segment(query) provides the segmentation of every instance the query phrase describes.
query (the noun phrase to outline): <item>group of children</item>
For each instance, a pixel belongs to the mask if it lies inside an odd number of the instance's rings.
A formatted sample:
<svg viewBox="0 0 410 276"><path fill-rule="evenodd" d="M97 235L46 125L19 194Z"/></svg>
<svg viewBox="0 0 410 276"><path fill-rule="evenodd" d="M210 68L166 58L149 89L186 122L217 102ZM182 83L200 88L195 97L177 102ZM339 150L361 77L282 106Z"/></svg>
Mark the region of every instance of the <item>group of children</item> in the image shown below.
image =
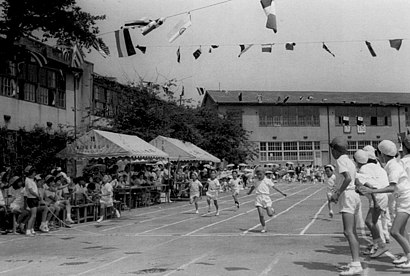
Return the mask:
<svg viewBox="0 0 410 276"><path fill-rule="evenodd" d="M348 241L352 257L352 261L347 265L340 268L340 275L356 275L363 271L360 260L360 246L356 228L357 216L361 214L361 196L367 197L369 201L369 210L366 217L366 225L369 229L373 238L373 242L364 253L373 258L377 258L388 251L386 244L388 235L383 237L387 229L387 221L389 205L395 200L395 212L389 214L393 220L390 232L392 237L397 241L404 251L404 255L398 255L392 262L398 268L410 268L410 242L406 227L410 214L410 136L404 140L402 145L405 156L399 159L397 146L391 141L385 140L379 143L377 151L371 146L367 146L354 154L354 161L348 158L348 141L342 137L335 138L330 145L332 155L336 161L336 166L329 165L325 167L327 178L326 182L328 186L327 196L328 198L329 216L333 217L331 203L338 203L343 222L344 234ZM388 197L387 193L393 193L393 197ZM383 223L378 222L381 217Z"/></svg>

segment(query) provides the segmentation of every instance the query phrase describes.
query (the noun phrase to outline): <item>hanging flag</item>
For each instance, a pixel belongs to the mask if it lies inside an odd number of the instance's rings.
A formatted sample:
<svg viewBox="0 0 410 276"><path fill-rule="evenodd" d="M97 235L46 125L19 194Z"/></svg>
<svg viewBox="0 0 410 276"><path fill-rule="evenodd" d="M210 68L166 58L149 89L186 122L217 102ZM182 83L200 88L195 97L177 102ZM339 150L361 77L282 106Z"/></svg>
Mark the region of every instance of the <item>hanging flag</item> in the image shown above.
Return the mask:
<svg viewBox="0 0 410 276"><path fill-rule="evenodd" d="M281 97L279 96L277 100L277 104L278 103L281 101Z"/></svg>
<svg viewBox="0 0 410 276"><path fill-rule="evenodd" d="M40 53L32 51L27 52L30 54L30 55L35 61L39 67L43 67L45 64L46 66L48 62L45 56Z"/></svg>
<svg viewBox="0 0 410 276"><path fill-rule="evenodd" d="M323 41L323 43L322 48L334 57L335 57L335 53L334 55Z"/></svg>
<svg viewBox="0 0 410 276"><path fill-rule="evenodd" d="M286 96L283 101L283 103L286 103L289 99L291 97L287 96Z"/></svg>
<svg viewBox="0 0 410 276"><path fill-rule="evenodd" d="M262 52L271 53L272 51L273 44L262 44Z"/></svg>
<svg viewBox="0 0 410 276"><path fill-rule="evenodd" d="M119 57L125 57L135 55L136 53L134 46L131 39L131 38L128 27L123 29L115 31L115 36L118 53Z"/></svg>
<svg viewBox="0 0 410 276"><path fill-rule="evenodd" d="M84 62L84 59L83 54L81 50L78 46L79 45L75 44L72 51L71 62L71 67L81 68Z"/></svg>
<svg viewBox="0 0 410 276"><path fill-rule="evenodd" d="M206 90L202 87L198 87L196 88L197 90L199 95L201 96L205 94Z"/></svg>
<svg viewBox="0 0 410 276"><path fill-rule="evenodd" d="M202 52L201 47L197 49L193 54L194 58L195 58L195 60L199 58L201 56Z"/></svg>
<svg viewBox="0 0 410 276"><path fill-rule="evenodd" d="M250 44L245 46L244 44L240 44L239 47L240 45L240 52L238 56L238 58L242 56L241 55L248 51L254 44Z"/></svg>
<svg viewBox="0 0 410 276"><path fill-rule="evenodd" d="M402 43L402 39L392 39L394 40L389 40L390 44L390 48L391 47L397 50L398 52L401 47Z"/></svg>
<svg viewBox="0 0 410 276"><path fill-rule="evenodd" d="M165 18L160 18L153 21L151 22L147 25L141 28L142 34L142 35L146 36L145 35L149 34L149 33L163 24L165 20Z"/></svg>
<svg viewBox="0 0 410 276"><path fill-rule="evenodd" d="M180 51L180 47L179 46L176 53L177 57L177 62L180 63L181 57Z"/></svg>
<svg viewBox="0 0 410 276"><path fill-rule="evenodd" d="M188 16L183 20L182 20L176 25L174 27L171 31L168 36L169 40L170 43L174 42L177 38L181 36L186 30L188 28L192 25L190 13Z"/></svg>
<svg viewBox="0 0 410 276"><path fill-rule="evenodd" d="M106 46L104 42L100 41L97 38L93 43L92 45L94 49L98 51L101 55L102 57L107 58L108 55L110 55L110 52L108 46Z"/></svg>
<svg viewBox="0 0 410 276"><path fill-rule="evenodd" d="M309 101L313 99L315 97L311 96L308 96L307 99L307 101Z"/></svg>
<svg viewBox="0 0 410 276"><path fill-rule="evenodd" d="M301 102L303 100L304 96L300 96L299 99Z"/></svg>
<svg viewBox="0 0 410 276"><path fill-rule="evenodd" d="M180 97L183 97L184 95L184 86L182 86L182 89Z"/></svg>
<svg viewBox="0 0 410 276"><path fill-rule="evenodd" d="M285 44L285 48L286 50L290 50L293 51L294 50L294 46L297 44L293 42L294 43L287 43Z"/></svg>
<svg viewBox="0 0 410 276"><path fill-rule="evenodd" d="M140 50L144 55L146 52L147 47L146 46L142 46L138 45L135 47Z"/></svg>
<svg viewBox="0 0 410 276"><path fill-rule="evenodd" d="M276 11L275 2L272 0L261 0L260 2L264 10L267 17L266 28L271 29L276 33L277 31L276 15Z"/></svg>
<svg viewBox="0 0 410 276"><path fill-rule="evenodd" d="M238 95L238 99L241 103L243 99L242 98L242 93L241 91Z"/></svg>
<svg viewBox="0 0 410 276"><path fill-rule="evenodd" d="M212 53L212 50L220 47L217 45L211 45L209 49L209 53Z"/></svg>
<svg viewBox="0 0 410 276"><path fill-rule="evenodd" d="M367 41L365 41L365 43L369 51L372 56L372 57L376 57L376 54L373 48L372 47L371 43Z"/></svg>
<svg viewBox="0 0 410 276"><path fill-rule="evenodd" d="M257 96L257 101L258 103L262 103L262 96L263 95L259 94Z"/></svg>
<svg viewBox="0 0 410 276"><path fill-rule="evenodd" d="M143 18L141 19L140 19L126 23L124 25L125 27L134 26L138 27L139 28L146 26L152 22L154 21L147 18Z"/></svg>

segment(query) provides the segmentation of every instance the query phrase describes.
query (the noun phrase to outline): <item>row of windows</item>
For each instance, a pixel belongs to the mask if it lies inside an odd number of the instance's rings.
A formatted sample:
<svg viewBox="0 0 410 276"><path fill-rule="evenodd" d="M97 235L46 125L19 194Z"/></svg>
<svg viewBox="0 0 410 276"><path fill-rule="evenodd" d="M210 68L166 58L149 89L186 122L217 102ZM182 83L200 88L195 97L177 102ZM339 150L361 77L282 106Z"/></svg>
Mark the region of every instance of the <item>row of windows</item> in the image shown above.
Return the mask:
<svg viewBox="0 0 410 276"><path fill-rule="evenodd" d="M18 69L13 63L9 63L8 70L3 69L3 73L7 73L7 75L0 75L0 95L18 98L18 99L61 108L65 108L66 104L65 77L62 71L57 71L46 68L41 68L34 64L19 64Z"/></svg>
<svg viewBox="0 0 410 276"><path fill-rule="evenodd" d="M354 154L357 150L362 149L366 146L368 145L372 145L376 150L377 148L377 147L380 142L381 141L374 141L366 140L364 141L348 141L348 147L349 155L352 159Z"/></svg>
<svg viewBox="0 0 410 276"><path fill-rule="evenodd" d="M119 98L120 94L117 92L96 84L94 84L93 91L93 115L104 117L111 118L116 114L119 103Z"/></svg>
<svg viewBox="0 0 410 276"><path fill-rule="evenodd" d="M319 108L312 106L303 106L299 107L295 106L277 106L273 107L261 107L259 115L259 127L268 127L291 126L320 126L319 113Z"/></svg>
<svg viewBox="0 0 410 276"><path fill-rule="evenodd" d="M260 142L260 147L259 151L260 157L260 161L264 162L265 161L314 161L315 157L320 157L320 141L295 141L293 142Z"/></svg>

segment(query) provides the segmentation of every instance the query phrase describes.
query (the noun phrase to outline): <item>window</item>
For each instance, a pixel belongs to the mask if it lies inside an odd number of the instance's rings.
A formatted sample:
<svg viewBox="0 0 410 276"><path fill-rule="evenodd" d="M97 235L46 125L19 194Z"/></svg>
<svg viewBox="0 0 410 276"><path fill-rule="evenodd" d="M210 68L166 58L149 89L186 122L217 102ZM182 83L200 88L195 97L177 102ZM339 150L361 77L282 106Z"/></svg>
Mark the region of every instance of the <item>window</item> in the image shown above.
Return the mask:
<svg viewBox="0 0 410 276"><path fill-rule="evenodd" d="M410 107L406 107L405 110L406 122L406 126L410 126Z"/></svg>
<svg viewBox="0 0 410 276"><path fill-rule="evenodd" d="M37 94L37 100L36 102L38 103L47 105L48 103L48 89L40 86L38 89Z"/></svg>
<svg viewBox="0 0 410 276"><path fill-rule="evenodd" d="M362 149L367 145L372 145L376 150L379 143L379 141L348 141L348 149L349 157L352 158L353 158L354 154L358 149Z"/></svg>
<svg viewBox="0 0 410 276"><path fill-rule="evenodd" d="M381 107L351 106L347 107L339 106L335 108L335 113L336 119L335 121L337 126L343 125L343 116L349 117L349 125L353 126L357 125L357 116L363 117L363 121L364 125L369 126L391 126L391 109L388 107Z"/></svg>
<svg viewBox="0 0 410 276"><path fill-rule="evenodd" d="M320 141L301 141L297 142L296 141L292 142L260 142L260 162L285 161L314 161L314 156L320 156Z"/></svg>
<svg viewBox="0 0 410 276"><path fill-rule="evenodd" d="M36 98L36 85L29 83L25 83L24 88L24 100L31 101L31 102L35 102Z"/></svg>
<svg viewBox="0 0 410 276"><path fill-rule="evenodd" d="M259 123L260 127L277 127L281 126L290 127L297 126L301 127L310 126L320 126L319 113L319 108L312 106L274 106L272 107L260 107L259 114Z"/></svg>
<svg viewBox="0 0 410 276"><path fill-rule="evenodd" d="M7 77L3 76L5 77L0 76L0 95L8 96L12 96L15 91L16 87L16 84L14 79Z"/></svg>
<svg viewBox="0 0 410 276"><path fill-rule="evenodd" d="M240 109L229 109L226 111L227 119L232 121L241 126L243 125L242 112L242 110Z"/></svg>

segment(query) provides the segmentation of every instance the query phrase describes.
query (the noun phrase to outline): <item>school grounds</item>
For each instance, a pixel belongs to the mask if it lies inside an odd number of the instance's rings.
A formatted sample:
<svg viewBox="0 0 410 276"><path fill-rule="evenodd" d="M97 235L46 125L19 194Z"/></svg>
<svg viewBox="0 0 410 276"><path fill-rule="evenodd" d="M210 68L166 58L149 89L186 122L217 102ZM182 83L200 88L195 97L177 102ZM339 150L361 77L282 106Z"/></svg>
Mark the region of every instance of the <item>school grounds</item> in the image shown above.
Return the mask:
<svg viewBox="0 0 410 276"><path fill-rule="evenodd" d="M65 228L45 234L39 234L35 237L27 237L20 235L10 235L0 236L0 275L160 275L164 276L173 275L261 275L289 276L308 275L338 275L337 267L350 261L348 245L342 233L341 215L336 214L333 219L329 219L325 198L325 188L323 184L299 183L281 183L276 186L288 194L286 198L277 193L272 194L273 205L276 212L272 218L267 218L268 233L260 233L259 219L254 204L254 195L247 196L246 191L241 191L240 201L241 205L240 209L235 208L230 192L221 193L219 201L221 214L207 213L207 206L205 196L200 202L200 214L195 214L194 207L187 202L183 201L124 211L120 219L108 220L101 223L90 223L75 225L70 229ZM410 270L397 269L391 263L391 257L384 255L376 260L363 257L364 275L397 275L410 274ZM392 241L389 246L393 254L401 253L396 242ZM362 199L364 212L367 208L367 201ZM361 245L364 250L365 244L362 236Z"/></svg>

